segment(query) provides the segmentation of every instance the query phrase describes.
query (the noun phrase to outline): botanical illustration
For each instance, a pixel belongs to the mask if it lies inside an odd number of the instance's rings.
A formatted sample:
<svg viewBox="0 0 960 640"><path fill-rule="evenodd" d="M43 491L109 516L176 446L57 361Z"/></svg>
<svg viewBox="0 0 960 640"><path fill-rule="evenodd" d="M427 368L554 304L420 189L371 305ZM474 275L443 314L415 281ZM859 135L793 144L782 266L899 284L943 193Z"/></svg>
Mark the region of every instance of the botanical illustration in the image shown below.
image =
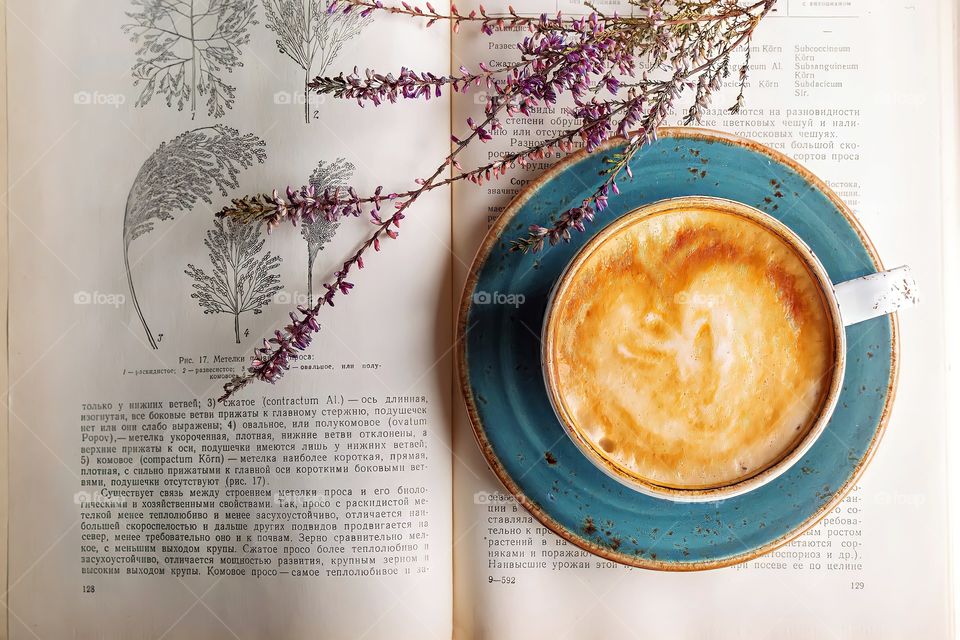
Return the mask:
<svg viewBox="0 0 960 640"><path fill-rule="evenodd" d="M187 105L195 118L199 99L205 96L208 115L218 118L234 105L236 89L224 80L224 75L241 66L241 48L250 41L249 27L256 24L255 15L256 0L131 0L136 9L125 14L132 22L124 25L123 30L137 46L137 59L132 68L135 86L142 87L135 106L144 107L157 95L165 100L167 105L182 111Z"/></svg>
<svg viewBox="0 0 960 640"><path fill-rule="evenodd" d="M267 27L276 34L278 50L295 62L305 73L305 88L314 76L323 74L331 62L336 58L345 42L358 34L370 20L370 16L362 16L360 11L346 12L334 6L337 0L264 0ZM311 119L310 90L304 88L305 120L308 124Z"/></svg>
<svg viewBox="0 0 960 640"><path fill-rule="evenodd" d="M481 59L442 75L390 63L391 70L363 69L310 80L307 88L320 94L384 109L401 100L431 100L445 95L474 92L476 108L452 134L449 151L445 150L432 169L419 174L407 189L380 184L363 193L352 187L319 191L313 184L261 191L234 200L217 215L271 228L358 216L372 222L367 238L345 257L310 307L297 307L294 322L274 331L268 342L255 351L249 366L223 387L225 399L254 381L277 382L319 329L318 315L354 290L353 277L384 244L399 239L402 224L424 194L462 181L484 186L521 168L550 164L579 150L599 154L603 165L597 185L585 197L523 229L519 229L509 248L520 253L544 251L585 231L619 193L618 183L632 179L631 163L673 114L685 124L700 122L721 87L732 85L738 92L728 111L735 114L743 108L750 69L750 48L755 31L775 7L776 0L671 0L628 0L630 14L609 13L588 2L586 14L520 14L512 7L491 13L481 6L464 14L453 4L438 8L427 2L379 0L339 0L328 5L328 14L405 17L425 27L441 24L453 34L472 27L489 38L500 32L517 33L514 57L492 65ZM560 128L538 130L533 141L482 154L487 160L465 166L465 152L510 134L505 120L553 109L563 97L573 103L563 111L569 116ZM397 126L392 116L385 126Z"/></svg>
<svg viewBox="0 0 960 640"><path fill-rule="evenodd" d="M161 145L142 165L128 195L123 224L123 256L132 301L150 344L155 350L158 345L146 321L133 281L130 258L130 246L135 240L153 231L157 223L173 219L178 213L192 210L200 200L212 206L212 195L215 189L224 197L239 186L238 176L240 172L266 160L265 142L253 134L242 134L235 129L219 125L188 131Z"/></svg>
<svg viewBox="0 0 960 640"><path fill-rule="evenodd" d="M189 263L185 272L193 281L191 298L196 299L204 314L233 314L235 342L240 345L240 315L246 313L261 314L263 309L281 289L280 276L276 271L283 259L268 252L262 253L265 242L259 227L247 225L231 220L216 219L214 228L208 231L204 243L208 250L212 269L209 273Z"/></svg>
<svg viewBox="0 0 960 640"><path fill-rule="evenodd" d="M301 225L301 233L307 244L308 256L307 279L307 288L310 305L313 305L313 267L317 255L334 236L340 224L340 220L334 221L321 216ZM333 162L320 161L309 181L316 191L321 193L328 189L347 188L355 170L355 166L343 158L339 158Z"/></svg>

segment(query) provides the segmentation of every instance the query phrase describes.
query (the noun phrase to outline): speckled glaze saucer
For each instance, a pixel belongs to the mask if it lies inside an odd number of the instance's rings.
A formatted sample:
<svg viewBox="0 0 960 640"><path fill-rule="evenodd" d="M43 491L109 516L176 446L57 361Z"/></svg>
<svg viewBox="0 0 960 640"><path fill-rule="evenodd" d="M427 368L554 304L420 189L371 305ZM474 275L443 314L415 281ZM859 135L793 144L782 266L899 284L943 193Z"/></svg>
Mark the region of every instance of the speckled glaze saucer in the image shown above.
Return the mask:
<svg viewBox="0 0 960 640"><path fill-rule="evenodd" d="M621 193L584 233L574 233L572 242L526 255L509 251L510 241L587 197L602 182L603 156L617 147L617 141L591 154L575 153L530 184L507 208L482 244L466 282L458 319L458 368L460 384L477 440L490 466L504 485L545 527L588 551L620 563L657 570L699 570L717 568L752 559L790 541L824 517L854 485L876 449L889 415L897 377L897 328L895 316L885 316L847 327L847 367L837 407L823 435L792 468L774 481L746 494L717 502L685 503L648 496L627 488L602 472L571 442L554 413L544 383L540 361L540 333L550 291L574 254L609 222L641 206L669 198L696 195L730 199L760 209L786 224L817 254L834 283L882 271L880 258L851 212L826 185L791 159L752 141L704 129L676 128L661 130L659 139L639 153L630 164L635 178L619 183Z"/></svg>

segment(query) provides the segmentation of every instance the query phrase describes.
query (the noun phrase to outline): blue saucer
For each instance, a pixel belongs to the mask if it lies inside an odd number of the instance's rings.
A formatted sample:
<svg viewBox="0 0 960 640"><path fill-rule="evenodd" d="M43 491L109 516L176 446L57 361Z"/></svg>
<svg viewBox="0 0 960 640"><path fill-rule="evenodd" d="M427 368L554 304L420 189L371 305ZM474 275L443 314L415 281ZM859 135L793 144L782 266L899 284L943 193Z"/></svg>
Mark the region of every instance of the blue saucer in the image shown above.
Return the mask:
<svg viewBox="0 0 960 640"><path fill-rule="evenodd" d="M580 547L614 561L640 567L665 570L696 570L720 567L748 560L790 541L825 516L854 485L876 449L889 415L897 376L897 330L894 316L877 318L847 328L847 367L842 394L827 429L804 457L775 481L740 497L709 503L678 503L643 495L623 486L600 471L571 443L551 408L540 367L540 333L549 292L570 259L599 230L618 217L648 203L679 196L700 195L732 199L767 212L793 229L816 253L835 283L883 270L878 255L848 208L816 177L787 157L750 141L703 129L677 128L660 131L661 138L641 151L631 163L635 179L619 182L621 193L584 233L574 233L572 242L525 255L510 251L510 241L524 236L530 224L541 224L590 195L602 181L603 156L617 147L615 142L591 154L578 153L561 162L528 187L502 215L482 245L468 278L458 320L459 375L462 390L478 442L489 464L506 488L545 526Z"/></svg>

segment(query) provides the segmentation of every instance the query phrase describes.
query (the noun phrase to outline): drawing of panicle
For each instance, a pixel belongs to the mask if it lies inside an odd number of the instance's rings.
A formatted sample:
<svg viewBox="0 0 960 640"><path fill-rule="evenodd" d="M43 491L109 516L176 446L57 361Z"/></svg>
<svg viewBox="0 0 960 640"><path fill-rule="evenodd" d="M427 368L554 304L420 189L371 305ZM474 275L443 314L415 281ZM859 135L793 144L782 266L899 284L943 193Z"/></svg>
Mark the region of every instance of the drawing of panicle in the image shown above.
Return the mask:
<svg viewBox="0 0 960 640"><path fill-rule="evenodd" d="M280 52L286 55L304 71L305 77L304 85L305 123L311 122L311 104L310 91L305 87L315 76L324 74L330 64L339 54L345 42L358 35L372 18L360 16L360 11L344 12L342 7L329 11L332 0L264 0L267 27L277 35L276 43Z"/></svg>
<svg viewBox="0 0 960 640"><path fill-rule="evenodd" d="M192 210L201 200L211 206L214 189L227 198L230 189L238 188L240 172L266 160L265 142L254 134L242 134L235 129L219 125L190 130L162 144L142 165L128 194L123 221L123 258L132 301L152 349L159 347L148 325L134 283L130 253L132 243L155 229L157 223L172 220L179 214Z"/></svg>
<svg viewBox="0 0 960 640"><path fill-rule="evenodd" d="M310 305L313 306L313 277L314 263L317 256L327 243L331 241L340 225L339 221L330 221L323 217L319 217L311 223L304 223L301 227L301 234L307 244L308 256L307 279L307 286ZM320 192L326 189L348 186L355 170L355 166L343 158L339 158L332 162L320 161L309 181L312 186Z"/></svg>
<svg viewBox="0 0 960 640"><path fill-rule="evenodd" d="M181 111L188 105L192 116L196 116L199 97L205 96L208 115L219 119L234 105L236 88L224 81L224 75L243 65L241 57L243 47L250 42L249 28L256 24L256 0L132 0L134 9L126 13L129 22L122 29L137 46L136 61L131 69L135 86L142 88L135 105L144 108L156 95L164 99L168 107L175 107Z"/></svg>
<svg viewBox="0 0 960 640"><path fill-rule="evenodd" d="M215 219L214 228L208 231L204 242L212 269L209 273L189 263L185 272L193 281L191 298L196 299L204 314L226 313L234 317L234 340L240 345L240 316L245 313L260 314L281 289L280 276L276 271L282 261L282 257L262 252L265 240L262 236L262 225L247 225L232 219Z"/></svg>

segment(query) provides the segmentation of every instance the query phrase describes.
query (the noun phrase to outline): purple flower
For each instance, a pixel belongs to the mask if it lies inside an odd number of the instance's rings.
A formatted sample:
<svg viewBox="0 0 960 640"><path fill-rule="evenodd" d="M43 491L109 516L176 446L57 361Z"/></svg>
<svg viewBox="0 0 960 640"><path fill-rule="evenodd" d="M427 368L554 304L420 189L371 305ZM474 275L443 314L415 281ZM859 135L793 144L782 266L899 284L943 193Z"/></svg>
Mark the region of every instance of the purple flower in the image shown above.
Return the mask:
<svg viewBox="0 0 960 640"><path fill-rule="evenodd" d="M361 216L376 227L369 237L332 277L315 306L290 313L290 322L256 350L248 372L225 385L226 398L252 380L277 381L312 340L320 326L316 316L323 306L333 306L337 295L348 295L355 286L347 279L353 268L364 269L363 254L368 250L380 251L383 237L396 239L407 208L424 192L464 179L480 185L515 168L553 160L556 154L571 154L579 141L589 152L601 148L616 135L625 139L604 157L603 183L578 205L563 212L549 225L531 225L526 237L514 241L513 248L527 252L568 241L609 206L609 197L619 195L618 178L633 175L630 161L645 144L653 140L684 90L696 93L687 117L695 121L729 73L732 53L750 39L758 23L772 8L775 0L759 0L670 4L656 0L644 4L647 13L625 18L595 12L585 16L521 16L510 7L506 13L488 14L483 7L464 15L451 3L449 15L440 14L428 1L424 9L401 0L399 5L387 5L380 0L333 0L327 6L328 13L359 11L363 17L379 11L425 19L427 27L445 19L457 31L462 24L476 24L485 35L506 29L525 29L528 33L518 44L518 60L495 69L478 62L476 72L462 65L455 74L443 75L401 67L395 74L358 69L332 77L317 77L307 85L314 91L375 106L405 100L430 100L448 91L462 93L478 89L485 92L482 120L467 119L468 135L452 135L453 150L431 177L420 179L410 191L385 193L381 186L363 197L352 187L318 189L308 186L237 199L218 214L249 222L263 222L271 229L287 221L294 224ZM470 169L462 168L458 155L475 139L487 143L503 128L498 118L533 114L565 97L571 99L574 125L552 137ZM748 64L740 66L741 102ZM383 202L393 202L393 214L382 216Z"/></svg>

